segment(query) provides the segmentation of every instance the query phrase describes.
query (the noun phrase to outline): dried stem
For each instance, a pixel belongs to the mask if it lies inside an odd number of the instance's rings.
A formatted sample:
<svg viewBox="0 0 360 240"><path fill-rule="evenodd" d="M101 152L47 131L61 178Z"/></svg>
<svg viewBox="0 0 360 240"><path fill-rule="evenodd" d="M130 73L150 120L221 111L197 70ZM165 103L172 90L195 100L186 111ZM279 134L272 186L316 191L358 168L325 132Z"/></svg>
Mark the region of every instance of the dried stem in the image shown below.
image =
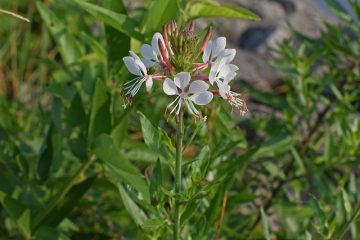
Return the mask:
<svg viewBox="0 0 360 240"><path fill-rule="evenodd" d="M9 15L13 16L22 20L30 23L30 20L22 16L12 12L5 10L4 10L0 8L0 13L8 14Z"/></svg>

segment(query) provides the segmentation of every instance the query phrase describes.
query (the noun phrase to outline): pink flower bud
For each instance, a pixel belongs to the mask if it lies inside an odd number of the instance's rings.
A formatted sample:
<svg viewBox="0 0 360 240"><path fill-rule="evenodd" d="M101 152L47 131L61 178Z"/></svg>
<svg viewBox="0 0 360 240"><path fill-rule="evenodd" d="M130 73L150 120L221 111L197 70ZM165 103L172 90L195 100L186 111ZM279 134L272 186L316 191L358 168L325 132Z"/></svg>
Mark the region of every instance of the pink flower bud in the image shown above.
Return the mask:
<svg viewBox="0 0 360 240"><path fill-rule="evenodd" d="M163 27L163 35L165 43L166 48L170 56L171 53L171 50L169 41L168 36L169 25L165 24Z"/></svg>
<svg viewBox="0 0 360 240"><path fill-rule="evenodd" d="M170 66L167 54L164 46L160 38L158 41L158 44L159 48L162 58L168 66Z"/></svg>

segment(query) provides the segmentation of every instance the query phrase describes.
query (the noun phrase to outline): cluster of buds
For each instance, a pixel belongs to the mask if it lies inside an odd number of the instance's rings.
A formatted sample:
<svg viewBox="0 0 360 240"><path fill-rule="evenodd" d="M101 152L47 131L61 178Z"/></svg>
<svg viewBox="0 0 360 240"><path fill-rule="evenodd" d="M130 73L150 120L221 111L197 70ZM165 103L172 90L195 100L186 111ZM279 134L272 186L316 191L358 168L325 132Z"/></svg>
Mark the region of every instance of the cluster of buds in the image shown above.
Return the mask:
<svg viewBox="0 0 360 240"><path fill-rule="evenodd" d="M171 24L164 25L162 33L155 33L152 39L151 45L145 44L141 46L142 59L130 50L130 56L124 57L123 60L129 72L138 76L125 84L124 88L126 96L130 99L135 96L143 84L145 84L147 91L151 91L154 81L161 82L164 93L170 96L174 96L174 100L166 107L170 115L178 115L184 106L190 114L201 117L201 113L194 105L208 105L212 100L214 95L218 95L227 101L234 108L239 109L242 115L246 113L247 109L245 101L242 95L231 91L229 83L235 78L238 67L230 63L234 58L236 53L235 49L226 49L226 37L220 37L214 40L210 40L212 31L210 26L205 36L201 39L195 32L195 29L193 21L187 28L178 28L174 20Z"/></svg>

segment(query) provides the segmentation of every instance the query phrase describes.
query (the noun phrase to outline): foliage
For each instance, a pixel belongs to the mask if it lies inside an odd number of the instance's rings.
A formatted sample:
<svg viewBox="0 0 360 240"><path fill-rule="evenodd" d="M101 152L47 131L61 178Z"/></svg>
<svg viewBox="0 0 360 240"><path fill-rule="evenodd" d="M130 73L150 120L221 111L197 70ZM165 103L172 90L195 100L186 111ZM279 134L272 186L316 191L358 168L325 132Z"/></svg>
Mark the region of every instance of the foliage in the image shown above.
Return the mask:
<svg viewBox="0 0 360 240"><path fill-rule="evenodd" d="M187 239L270 239L275 236L279 239L357 239L359 235L358 215L360 210L357 167L360 155L359 83L360 75L360 31L356 22L333 1L329 1L344 23L338 26L329 26L317 41L294 32L294 38L279 45L273 65L283 73L284 81L275 93L265 93L244 84L240 84L252 97L251 101L267 107L272 114L253 113L247 118L238 119L229 112L229 108L219 102L208 110L206 123L186 118L184 158L185 192L177 197L172 191L174 156L174 124L163 118L166 101L155 93L162 90L154 88L152 96L141 93L128 108L124 109L121 94L122 84L130 78L121 61L130 49L138 52L141 41L148 41L155 31L160 31L163 24L175 18L180 25L201 17L232 17L253 20L259 19L246 9L219 5L211 0L150 0L131 11L120 1L96 1L67 0L60 4L55 1L18 1L1 1L0 8L12 10L30 19L31 24L0 14L5 19L0 25L0 61L0 179L0 239L115 239L125 237L129 239L168 239L171 235L171 218L167 212L173 203L168 200L178 197L182 201L181 219L184 226L182 235ZM353 10L359 19L359 5L353 0Z"/></svg>

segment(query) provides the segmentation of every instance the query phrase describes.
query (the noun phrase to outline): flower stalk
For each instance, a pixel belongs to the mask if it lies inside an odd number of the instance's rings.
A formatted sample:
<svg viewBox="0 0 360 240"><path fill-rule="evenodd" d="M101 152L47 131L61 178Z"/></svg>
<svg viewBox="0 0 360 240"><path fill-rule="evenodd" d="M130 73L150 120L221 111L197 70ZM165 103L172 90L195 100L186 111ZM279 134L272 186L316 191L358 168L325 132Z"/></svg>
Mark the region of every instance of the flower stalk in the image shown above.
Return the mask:
<svg viewBox="0 0 360 240"><path fill-rule="evenodd" d="M179 194L181 193L182 173L182 156L184 128L183 117L184 113L182 108L178 116L176 132L176 149L175 170L175 192L174 213L174 240L176 240L180 239L181 227L180 203L179 198Z"/></svg>

